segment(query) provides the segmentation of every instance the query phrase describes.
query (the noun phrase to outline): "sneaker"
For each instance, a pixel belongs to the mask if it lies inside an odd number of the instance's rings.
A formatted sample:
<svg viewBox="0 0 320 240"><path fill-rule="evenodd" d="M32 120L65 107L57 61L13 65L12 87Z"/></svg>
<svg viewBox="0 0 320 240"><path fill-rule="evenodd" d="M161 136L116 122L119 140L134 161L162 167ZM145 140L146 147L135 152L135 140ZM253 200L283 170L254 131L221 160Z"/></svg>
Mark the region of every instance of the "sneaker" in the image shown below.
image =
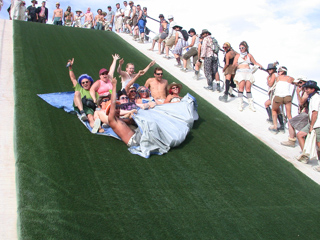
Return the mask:
<svg viewBox="0 0 320 240"><path fill-rule="evenodd" d="M294 149L295 145L295 141L293 141L287 140L289 141L285 141L281 142L281 145L289 147L293 147Z"/></svg>
<svg viewBox="0 0 320 240"><path fill-rule="evenodd" d="M137 42L143 44L144 44L144 40L142 39L141 39Z"/></svg>
<svg viewBox="0 0 320 240"><path fill-rule="evenodd" d="M93 133L97 133L99 129L101 124L101 120L98 118L97 118L94 123L94 125L91 132Z"/></svg>
<svg viewBox="0 0 320 240"><path fill-rule="evenodd" d="M228 95L224 94L223 96L219 96L219 101L225 102L226 103L228 99Z"/></svg>
<svg viewBox="0 0 320 240"><path fill-rule="evenodd" d="M197 76L196 73L193 77L193 79L198 80L199 80L198 74Z"/></svg>
<svg viewBox="0 0 320 240"><path fill-rule="evenodd" d="M163 58L170 59L170 56L166 55L164 55Z"/></svg>
<svg viewBox="0 0 320 240"><path fill-rule="evenodd" d="M88 121L88 119L85 113L82 113L80 117L81 120L84 121Z"/></svg>
<svg viewBox="0 0 320 240"><path fill-rule="evenodd" d="M175 67L181 68L183 66L180 64L174 64Z"/></svg>
<svg viewBox="0 0 320 240"><path fill-rule="evenodd" d="M228 95L233 98L235 97L235 95L230 93Z"/></svg>
<svg viewBox="0 0 320 240"><path fill-rule="evenodd" d="M216 91L220 92L221 90L220 83L218 86L217 84Z"/></svg>
<svg viewBox="0 0 320 240"><path fill-rule="evenodd" d="M204 89L208 90L213 91L213 87L211 86L205 86Z"/></svg>
<svg viewBox="0 0 320 240"><path fill-rule="evenodd" d="M109 124L105 123L103 123L102 126L102 128L109 128Z"/></svg>
<svg viewBox="0 0 320 240"><path fill-rule="evenodd" d="M309 157L303 154L302 154L298 156L297 155L296 160L297 160L303 163L307 164L309 161Z"/></svg>
<svg viewBox="0 0 320 240"><path fill-rule="evenodd" d="M187 72L189 70L186 68L181 68L180 70L184 72Z"/></svg>
<svg viewBox="0 0 320 240"><path fill-rule="evenodd" d="M278 129L271 128L273 127L271 125L268 129L271 133L276 134L279 132Z"/></svg>

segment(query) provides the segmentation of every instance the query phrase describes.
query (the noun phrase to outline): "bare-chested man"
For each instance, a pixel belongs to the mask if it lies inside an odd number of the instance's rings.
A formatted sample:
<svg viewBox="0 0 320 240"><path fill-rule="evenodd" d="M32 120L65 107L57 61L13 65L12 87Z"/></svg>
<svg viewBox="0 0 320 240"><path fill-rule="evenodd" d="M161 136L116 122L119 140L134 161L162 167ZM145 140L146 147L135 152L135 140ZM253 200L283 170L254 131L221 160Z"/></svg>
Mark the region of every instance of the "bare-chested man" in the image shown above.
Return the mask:
<svg viewBox="0 0 320 240"><path fill-rule="evenodd" d="M121 69L124 62L124 61L122 58L119 62L119 67L118 65L117 71L120 75L121 79L122 87L123 90L129 82L129 81L135 77L137 73L135 73L135 68L133 63L128 63L126 66L126 71L122 71ZM155 63L155 61L151 61L146 68L142 70L145 74Z"/></svg>
<svg viewBox="0 0 320 240"><path fill-rule="evenodd" d="M152 97L154 98L157 104L163 104L167 96L167 89L168 81L164 79L162 79L163 73L163 72L162 68L158 67L154 69L154 78L150 78L146 81L145 86L146 87L150 89Z"/></svg>
<svg viewBox="0 0 320 240"><path fill-rule="evenodd" d="M63 11L60 7L60 3L58 1L56 4L56 9L54 11L52 19L54 25L62 25L62 19Z"/></svg>
<svg viewBox="0 0 320 240"><path fill-rule="evenodd" d="M97 11L98 15L95 16L95 21L94 26L96 30L102 30L104 20L104 16L102 14L102 9L98 9Z"/></svg>
<svg viewBox="0 0 320 240"><path fill-rule="evenodd" d="M93 25L93 21L94 17L90 7L88 7L87 12L85 14L84 24L83 27L86 28L91 29Z"/></svg>
<svg viewBox="0 0 320 240"><path fill-rule="evenodd" d="M71 13L71 7L69 6L68 5L67 9L64 14L64 25L67 26L72 26L73 24L74 16L72 11Z"/></svg>
<svg viewBox="0 0 320 240"><path fill-rule="evenodd" d="M110 110L108 117L109 125L113 130L121 139L128 147L140 145L141 133L138 127L136 131L132 130L123 120L119 118L120 112L120 102L116 102L116 88L117 82L116 78L113 78L112 83L111 105Z"/></svg>

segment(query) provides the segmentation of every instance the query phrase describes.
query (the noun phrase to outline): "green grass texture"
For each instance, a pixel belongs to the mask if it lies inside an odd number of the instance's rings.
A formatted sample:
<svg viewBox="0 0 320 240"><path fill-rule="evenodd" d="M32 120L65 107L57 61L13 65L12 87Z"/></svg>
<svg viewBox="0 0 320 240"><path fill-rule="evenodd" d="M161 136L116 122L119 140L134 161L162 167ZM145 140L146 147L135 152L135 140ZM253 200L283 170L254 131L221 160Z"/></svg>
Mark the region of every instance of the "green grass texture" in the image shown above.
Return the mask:
<svg viewBox="0 0 320 240"><path fill-rule="evenodd" d="M36 94L72 91L72 85L66 65L68 59L75 57L74 71L77 77L84 72L98 79L99 69L110 66L113 54L118 53L125 61L134 63L137 71L144 68L151 60L146 57L114 33L25 22L14 21L15 144L15 152L17 171L18 221L18 234L20 239L42 240L49 239L183 239L320 239L320 187L296 169L258 139L247 132L210 104L184 85L182 95L188 92L197 98L199 119L183 144L162 156L152 156L148 160L129 153L125 144L114 138L91 134L74 115L52 107L39 98ZM139 79L138 83L143 84L153 73L154 66L147 74ZM170 81L180 82L164 70L164 77Z"/></svg>

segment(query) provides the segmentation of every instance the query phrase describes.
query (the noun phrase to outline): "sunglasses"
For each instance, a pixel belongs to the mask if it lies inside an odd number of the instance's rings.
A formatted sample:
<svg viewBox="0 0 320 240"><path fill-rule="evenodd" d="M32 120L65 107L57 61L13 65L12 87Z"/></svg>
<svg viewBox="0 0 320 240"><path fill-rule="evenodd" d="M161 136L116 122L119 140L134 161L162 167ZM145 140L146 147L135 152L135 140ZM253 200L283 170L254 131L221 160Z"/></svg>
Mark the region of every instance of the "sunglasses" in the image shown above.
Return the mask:
<svg viewBox="0 0 320 240"><path fill-rule="evenodd" d="M180 88L175 86L170 89L173 89L171 90L178 89Z"/></svg>
<svg viewBox="0 0 320 240"><path fill-rule="evenodd" d="M129 93L136 93L136 90L130 90Z"/></svg>
<svg viewBox="0 0 320 240"><path fill-rule="evenodd" d="M146 90L142 90L139 92L143 93L147 93L148 91Z"/></svg>
<svg viewBox="0 0 320 240"><path fill-rule="evenodd" d="M154 73L157 75L163 75L163 73Z"/></svg>
<svg viewBox="0 0 320 240"><path fill-rule="evenodd" d="M108 75L108 72L105 72L100 75Z"/></svg>
<svg viewBox="0 0 320 240"><path fill-rule="evenodd" d="M240 51L241 50L245 49L245 47L239 47Z"/></svg>
<svg viewBox="0 0 320 240"><path fill-rule="evenodd" d="M130 98L126 97L120 97L120 100L128 100Z"/></svg>
<svg viewBox="0 0 320 240"><path fill-rule="evenodd" d="M90 82L88 81L85 81L81 82L81 84L86 84Z"/></svg>
<svg viewBox="0 0 320 240"><path fill-rule="evenodd" d="M106 98L101 101L102 102L107 102L111 99L108 98Z"/></svg>
<svg viewBox="0 0 320 240"><path fill-rule="evenodd" d="M226 49L228 47L223 46L223 49Z"/></svg>

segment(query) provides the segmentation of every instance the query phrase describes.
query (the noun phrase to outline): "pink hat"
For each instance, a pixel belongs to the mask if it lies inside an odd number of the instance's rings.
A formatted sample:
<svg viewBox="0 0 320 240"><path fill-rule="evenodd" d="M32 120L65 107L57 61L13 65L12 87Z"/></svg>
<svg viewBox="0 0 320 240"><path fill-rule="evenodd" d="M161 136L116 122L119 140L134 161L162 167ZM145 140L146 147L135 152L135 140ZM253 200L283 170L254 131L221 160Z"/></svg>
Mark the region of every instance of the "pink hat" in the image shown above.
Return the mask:
<svg viewBox="0 0 320 240"><path fill-rule="evenodd" d="M101 70L100 68L99 75L100 75L105 72L109 73L109 71L107 69L103 68Z"/></svg>

